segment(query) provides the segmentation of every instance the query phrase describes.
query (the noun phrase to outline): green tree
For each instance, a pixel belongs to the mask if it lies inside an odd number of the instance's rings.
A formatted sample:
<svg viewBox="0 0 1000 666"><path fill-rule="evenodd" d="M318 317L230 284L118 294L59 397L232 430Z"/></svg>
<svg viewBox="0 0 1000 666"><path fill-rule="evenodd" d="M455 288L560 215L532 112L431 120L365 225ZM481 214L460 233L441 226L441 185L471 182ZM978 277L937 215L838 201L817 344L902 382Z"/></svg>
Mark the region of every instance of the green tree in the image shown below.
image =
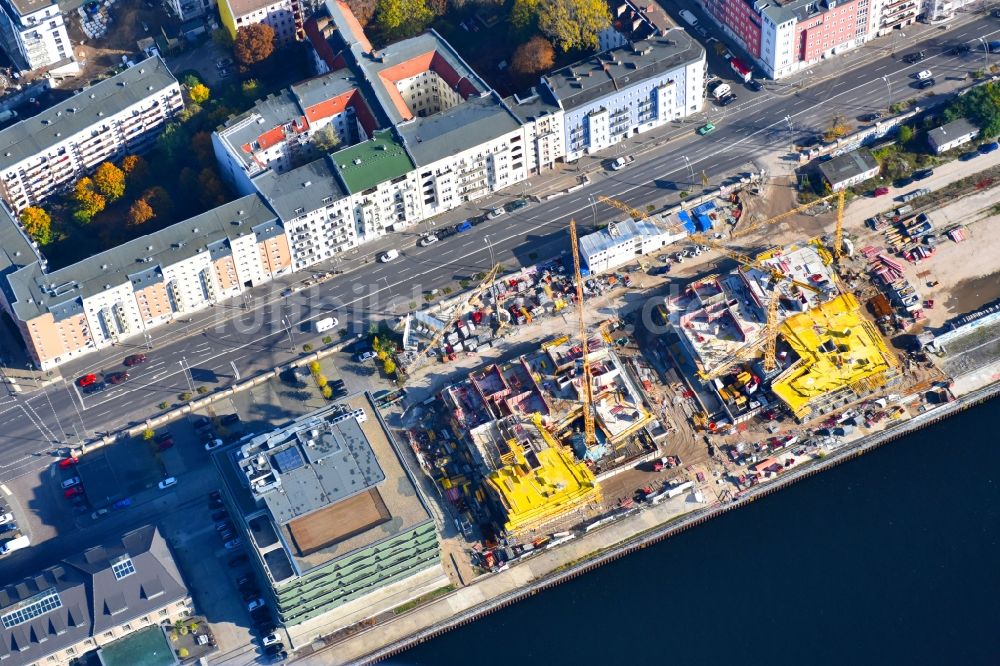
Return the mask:
<svg viewBox="0 0 1000 666"><path fill-rule="evenodd" d="M386 375L393 375L397 369L396 364L392 358L385 358L383 368Z"/></svg>
<svg viewBox="0 0 1000 666"><path fill-rule="evenodd" d="M542 33L550 37L563 52L573 49L588 49L593 50L598 47L597 33L611 25L611 17L607 3L603 0L548 0L538 5L538 26Z"/></svg>
<svg viewBox="0 0 1000 666"><path fill-rule="evenodd" d="M550 42L543 37L537 35L527 42L519 46L514 52L511 63L512 70L525 75L533 75L548 70L553 66L555 59L555 52Z"/></svg>
<svg viewBox="0 0 1000 666"><path fill-rule="evenodd" d="M147 427L142 431L142 436L145 441L149 441L153 439L155 435L155 431L151 428Z"/></svg>
<svg viewBox="0 0 1000 666"><path fill-rule="evenodd" d="M326 399L331 399L333 394L333 390L331 386L325 384L321 390L322 396Z"/></svg>
<svg viewBox="0 0 1000 666"><path fill-rule="evenodd" d="M523 32L533 31L537 26L539 7L539 0L514 0L510 15L512 24L518 29Z"/></svg>
<svg viewBox="0 0 1000 666"><path fill-rule="evenodd" d="M434 15L427 5L426 0L380 0L375 16L375 22L380 31L388 38L395 39L412 36L422 32L433 19Z"/></svg>
<svg viewBox="0 0 1000 666"><path fill-rule="evenodd" d="M199 77L192 73L188 73L180 80L183 86L189 89L193 87L202 83Z"/></svg>
<svg viewBox="0 0 1000 666"><path fill-rule="evenodd" d="M25 230L32 239L42 246L48 245L52 241L51 223L51 219L48 213L43 209L39 207L27 207L20 213L20 219Z"/></svg>
<svg viewBox="0 0 1000 666"><path fill-rule="evenodd" d="M137 199L131 206L128 211L127 220L129 226L139 226L145 223L155 217L155 212L148 202L142 199Z"/></svg>
<svg viewBox="0 0 1000 666"><path fill-rule="evenodd" d="M321 153L326 154L332 152L340 143L340 137L334 129L332 123L318 130L310 137L310 141L314 149Z"/></svg>
<svg viewBox="0 0 1000 666"><path fill-rule="evenodd" d="M208 101L210 94L210 89L202 83L198 83L188 89L188 95L192 102L201 105Z"/></svg>
<svg viewBox="0 0 1000 666"><path fill-rule="evenodd" d="M84 177L77 181L71 197L75 205L73 216L77 221L85 224L90 222L94 216L104 210L107 203L105 197L94 190L94 181L88 177Z"/></svg>
<svg viewBox="0 0 1000 666"><path fill-rule="evenodd" d="M188 152L190 147L191 137L189 133L185 127L179 123L168 123L157 140L156 146L165 160L171 165L176 165L181 162Z"/></svg>
<svg viewBox="0 0 1000 666"><path fill-rule="evenodd" d="M907 125L901 125L899 128L898 139L900 144L903 145L909 144L913 140L914 134L914 130L911 126Z"/></svg>
<svg viewBox="0 0 1000 666"><path fill-rule="evenodd" d="M275 44L275 32L269 25L261 23L239 27L234 44L234 56L239 63L246 67L253 65L267 59L273 53Z"/></svg>
<svg viewBox="0 0 1000 666"><path fill-rule="evenodd" d="M125 191L125 173L111 162L103 162L96 169L93 176L93 182L96 190L108 200L113 202L122 197Z"/></svg>
<svg viewBox="0 0 1000 666"><path fill-rule="evenodd" d="M964 117L981 129L981 137L990 138L1000 135L1000 87L995 81L970 89L967 93L953 100L947 107L944 113L944 121L950 121Z"/></svg>

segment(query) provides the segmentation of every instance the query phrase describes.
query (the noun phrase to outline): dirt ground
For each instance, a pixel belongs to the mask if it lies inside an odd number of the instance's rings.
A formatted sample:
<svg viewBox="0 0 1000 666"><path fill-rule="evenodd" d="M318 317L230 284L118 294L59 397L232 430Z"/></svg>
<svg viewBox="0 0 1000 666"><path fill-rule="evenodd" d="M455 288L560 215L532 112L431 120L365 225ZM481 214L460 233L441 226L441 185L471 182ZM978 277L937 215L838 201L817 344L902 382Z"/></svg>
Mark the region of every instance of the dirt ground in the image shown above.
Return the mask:
<svg viewBox="0 0 1000 666"><path fill-rule="evenodd" d="M122 0L108 9L113 21L104 37L92 40L83 32L79 14L75 11L66 13L67 29L77 57L81 64L81 73L73 79L68 79L61 85L65 88L74 88L90 81L107 70L122 64L122 56L138 53L137 40L158 34L161 26L177 24L175 20L167 15L160 6L151 7L141 0ZM143 23L149 28L149 32L144 31Z"/></svg>

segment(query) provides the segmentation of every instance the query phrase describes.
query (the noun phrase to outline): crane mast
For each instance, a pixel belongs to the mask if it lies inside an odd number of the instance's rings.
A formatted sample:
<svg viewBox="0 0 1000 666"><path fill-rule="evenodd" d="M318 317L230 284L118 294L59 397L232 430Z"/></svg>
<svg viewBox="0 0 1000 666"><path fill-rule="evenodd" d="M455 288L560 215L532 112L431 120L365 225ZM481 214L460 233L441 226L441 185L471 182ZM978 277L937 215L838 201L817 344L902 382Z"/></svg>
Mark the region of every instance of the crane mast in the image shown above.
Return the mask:
<svg viewBox="0 0 1000 666"><path fill-rule="evenodd" d="M576 294L579 317L579 331L582 354L583 415L584 419L585 443L588 450L596 445L596 431L593 410L593 402L591 372L589 357L589 348L585 319L583 284L581 271L577 232L575 220L571 218L570 225L571 246L573 258Z"/></svg>

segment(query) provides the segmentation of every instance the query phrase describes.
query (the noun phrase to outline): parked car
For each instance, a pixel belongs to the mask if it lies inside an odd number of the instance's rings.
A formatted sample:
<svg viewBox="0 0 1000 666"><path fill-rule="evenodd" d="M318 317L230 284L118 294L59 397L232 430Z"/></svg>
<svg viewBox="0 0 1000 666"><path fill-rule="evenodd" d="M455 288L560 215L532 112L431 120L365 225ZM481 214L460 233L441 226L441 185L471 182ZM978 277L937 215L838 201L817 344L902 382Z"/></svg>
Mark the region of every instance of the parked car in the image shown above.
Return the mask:
<svg viewBox="0 0 1000 666"><path fill-rule="evenodd" d="M934 173L933 169L925 169L914 172L912 175L915 180L922 180L927 178L933 175Z"/></svg>
<svg viewBox="0 0 1000 666"><path fill-rule="evenodd" d="M392 261L400 256L399 250L393 248L387 251L379 256L379 261L383 263L387 263Z"/></svg>
<svg viewBox="0 0 1000 666"><path fill-rule="evenodd" d="M878 187L874 189L873 196L878 197L886 195L890 193L889 187Z"/></svg>
<svg viewBox="0 0 1000 666"><path fill-rule="evenodd" d="M686 22L693 27L698 25L698 20L693 13L685 9L681 9L679 13L682 19Z"/></svg>
<svg viewBox="0 0 1000 666"><path fill-rule="evenodd" d="M109 510L106 508L100 508L92 513L90 517L95 520L109 513Z"/></svg>
<svg viewBox="0 0 1000 666"><path fill-rule="evenodd" d="M697 133L702 136L704 136L714 131L715 127L713 124L709 122L702 126L697 129Z"/></svg>
<svg viewBox="0 0 1000 666"><path fill-rule="evenodd" d="M513 201L506 205L506 209L508 213L511 213L527 206L529 202L525 199L518 199Z"/></svg>
<svg viewBox="0 0 1000 666"><path fill-rule="evenodd" d="M170 448L174 445L174 441L170 433L163 433L155 438L159 451L164 451Z"/></svg>
<svg viewBox="0 0 1000 666"><path fill-rule="evenodd" d="M76 382L78 386L82 388L92 385L96 383L98 379L96 375L91 373L82 376L78 378Z"/></svg>
<svg viewBox="0 0 1000 666"><path fill-rule="evenodd" d="M260 635L268 635L273 633L277 627L268 619L265 618L254 621L254 630Z"/></svg>
<svg viewBox="0 0 1000 666"><path fill-rule="evenodd" d="M980 153L974 150L973 151L969 151L962 154L959 158L960 161L969 161L979 156Z"/></svg>
<svg viewBox="0 0 1000 666"><path fill-rule="evenodd" d="M98 381L98 382L90 384L82 388L82 392L88 395L98 393L103 391L107 388L107 384L102 381Z"/></svg>
<svg viewBox="0 0 1000 666"><path fill-rule="evenodd" d="M439 241L438 235L432 234L428 234L428 235L421 237L418 242L418 246L424 247L428 246Z"/></svg>
<svg viewBox="0 0 1000 666"><path fill-rule="evenodd" d="M507 213L506 212L503 207L496 207L489 212L486 216L488 220L492 220L497 218Z"/></svg>
<svg viewBox="0 0 1000 666"><path fill-rule="evenodd" d="M158 487L162 490L169 488L177 484L177 480L176 477L168 477L159 482Z"/></svg>
<svg viewBox="0 0 1000 666"><path fill-rule="evenodd" d="M113 504L112 508L117 510L126 508L132 505L133 501L131 498L124 498L119 500Z"/></svg>
<svg viewBox="0 0 1000 666"><path fill-rule="evenodd" d="M106 376L106 381L114 385L121 384L129 379L129 374L126 372L115 372Z"/></svg>
<svg viewBox="0 0 1000 666"><path fill-rule="evenodd" d="M902 58L905 63L910 64L914 64L921 61L926 57L924 51L920 51L916 52L907 54Z"/></svg>
<svg viewBox="0 0 1000 666"><path fill-rule="evenodd" d="M13 522L0 525L0 534L16 530L18 526Z"/></svg>
<svg viewBox="0 0 1000 666"><path fill-rule="evenodd" d="M80 482L80 478L75 476L70 478L66 479L62 482L62 488L67 488L78 485Z"/></svg>
<svg viewBox="0 0 1000 666"><path fill-rule="evenodd" d="M211 439L204 444L205 451L211 451L217 448L222 446L224 443L222 439Z"/></svg>
<svg viewBox="0 0 1000 666"><path fill-rule="evenodd" d="M14 515L9 512L0 514L0 524L5 524L10 523L14 521Z"/></svg>
<svg viewBox="0 0 1000 666"><path fill-rule="evenodd" d="M883 118L884 114L881 112L874 112L870 113L864 114L859 118L863 122L875 122Z"/></svg>
<svg viewBox="0 0 1000 666"><path fill-rule="evenodd" d="M985 143L979 146L979 152L983 154L987 154L992 152L1000 148L1000 143L993 141L995 142Z"/></svg>
<svg viewBox="0 0 1000 666"><path fill-rule="evenodd" d="M192 423L195 429L201 431L201 430L210 429L212 426L211 421L208 417L204 416L196 416L192 419Z"/></svg>
<svg viewBox="0 0 1000 666"><path fill-rule="evenodd" d="M718 104L724 107L730 104L739 98L734 94L731 93L718 100Z"/></svg>
<svg viewBox="0 0 1000 666"><path fill-rule="evenodd" d="M355 357L355 362L364 362L377 356L375 352L371 351L367 351L359 353Z"/></svg>
<svg viewBox="0 0 1000 666"><path fill-rule="evenodd" d="M262 598L259 597L249 602L247 606L248 611L253 611L259 608L263 608L267 602Z"/></svg>
<svg viewBox="0 0 1000 666"><path fill-rule="evenodd" d="M229 426L239 424L241 419L238 414L234 413L224 415L221 419L221 424L225 426Z"/></svg>
<svg viewBox="0 0 1000 666"><path fill-rule="evenodd" d="M128 367L133 367L142 363L146 361L146 354L136 354L128 356L124 359L124 365Z"/></svg>
<svg viewBox="0 0 1000 666"><path fill-rule="evenodd" d="M269 633L261 638L262 645L267 646L277 644L281 644L279 637L273 633Z"/></svg>
<svg viewBox="0 0 1000 666"><path fill-rule="evenodd" d="M229 541L225 543L225 548L228 550L233 550L242 546L242 542L240 538L236 538Z"/></svg>
<svg viewBox="0 0 1000 666"><path fill-rule="evenodd" d="M219 521L224 519L228 519L229 515L227 511L223 510L219 510L212 513L210 518L214 521Z"/></svg>
<svg viewBox="0 0 1000 666"><path fill-rule="evenodd" d="M462 233L470 230L473 228L473 224L468 219L454 226L455 233Z"/></svg>
<svg viewBox="0 0 1000 666"><path fill-rule="evenodd" d="M745 86L752 91L757 92L762 91L764 88L763 84L759 81L755 79L751 79L746 82Z"/></svg>
<svg viewBox="0 0 1000 666"><path fill-rule="evenodd" d="M265 653L269 656L276 655L280 654L284 652L284 646L280 643L276 643L265 647Z"/></svg>
<svg viewBox="0 0 1000 666"><path fill-rule="evenodd" d="M78 458L73 457L69 457L59 461L59 467L62 469L67 469L74 466L78 463Z"/></svg>
<svg viewBox="0 0 1000 666"><path fill-rule="evenodd" d="M84 490L82 486L78 485L75 485L64 490L64 497L68 499L75 497L75 496L84 494Z"/></svg>
<svg viewBox="0 0 1000 666"><path fill-rule="evenodd" d="M215 529L221 532L233 528L232 522L227 517L221 520L220 520L215 523Z"/></svg>

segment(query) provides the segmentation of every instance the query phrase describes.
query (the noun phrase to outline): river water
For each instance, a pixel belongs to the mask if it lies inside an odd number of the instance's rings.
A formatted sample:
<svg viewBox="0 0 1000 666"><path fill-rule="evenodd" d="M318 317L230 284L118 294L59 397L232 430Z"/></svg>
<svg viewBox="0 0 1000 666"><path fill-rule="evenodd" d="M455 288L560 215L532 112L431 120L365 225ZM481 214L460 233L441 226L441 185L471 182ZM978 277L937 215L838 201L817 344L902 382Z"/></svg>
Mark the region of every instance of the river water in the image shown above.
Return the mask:
<svg viewBox="0 0 1000 666"><path fill-rule="evenodd" d="M859 664L1000 664L1000 435L997 428L1000 401L994 400L657 544L402 653L387 663L403 666L436 666L440 664L666 664L689 663L832 665Z"/></svg>

